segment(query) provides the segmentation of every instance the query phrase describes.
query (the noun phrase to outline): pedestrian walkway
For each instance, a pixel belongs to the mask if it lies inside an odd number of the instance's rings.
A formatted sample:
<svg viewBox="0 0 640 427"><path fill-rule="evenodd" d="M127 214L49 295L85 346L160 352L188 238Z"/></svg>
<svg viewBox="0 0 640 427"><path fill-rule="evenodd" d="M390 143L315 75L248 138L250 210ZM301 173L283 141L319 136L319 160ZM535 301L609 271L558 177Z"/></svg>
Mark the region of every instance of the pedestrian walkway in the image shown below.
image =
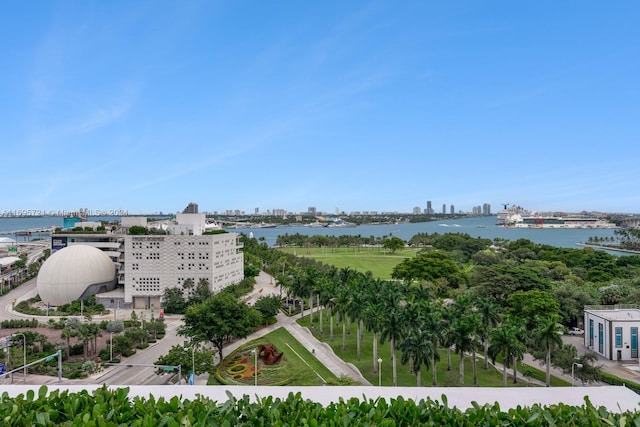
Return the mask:
<svg viewBox="0 0 640 427"><path fill-rule="evenodd" d="M291 335L304 346L312 351L312 354L328 368L336 377L344 376L348 377L362 385L371 385L354 365L346 362L335 354L330 346L318 340L306 327L302 327L295 320L292 322L287 322L284 326ZM281 313L282 316L287 316Z"/></svg>
<svg viewBox="0 0 640 427"><path fill-rule="evenodd" d="M223 356L227 356L248 342L264 336L277 329L283 327L298 341L306 348L337 377L346 376L362 385L371 385L362 375L357 368L338 357L328 345L316 339L307 328L300 326L296 321L295 315L290 317L280 312L276 317L276 323L260 329L250 335L245 339L236 341L224 347L224 352ZM255 291L244 298L247 303L253 304L260 296L279 295L280 291L272 277L262 271L256 279ZM209 375L201 375L195 379L195 384L205 384ZM215 356L214 363L220 363L219 356Z"/></svg>
<svg viewBox="0 0 640 427"><path fill-rule="evenodd" d="M307 349L336 376L346 376L363 385L371 385L354 365L346 362L335 354L330 346L314 337L309 329L300 325L296 322L297 316L288 316L283 313L279 313L276 318L277 322L253 333L244 340L239 340L226 346L224 350L225 356L230 354L245 343L261 337L279 328L283 327L298 341ZM262 271L256 278L255 290L244 298L248 304L253 304L261 296L280 295L281 290L277 287L274 278ZM596 363L602 366L604 370L622 378L640 383L640 366L638 371L631 371L618 362L599 358ZM579 380L575 380L560 369L552 366L550 375L562 379L570 384L577 386L585 385ZM524 364L546 371L546 367L536 360L530 354L526 354L523 359ZM529 377L525 377L522 372L518 372L519 378L524 381L537 386L545 386L545 382ZM203 375L196 379L196 384L206 384L207 376ZM492 364L496 370L502 373L503 365L497 362ZM513 370L508 368L508 379L513 380ZM584 354L584 348L574 343L580 354ZM214 362L219 363L217 356Z"/></svg>

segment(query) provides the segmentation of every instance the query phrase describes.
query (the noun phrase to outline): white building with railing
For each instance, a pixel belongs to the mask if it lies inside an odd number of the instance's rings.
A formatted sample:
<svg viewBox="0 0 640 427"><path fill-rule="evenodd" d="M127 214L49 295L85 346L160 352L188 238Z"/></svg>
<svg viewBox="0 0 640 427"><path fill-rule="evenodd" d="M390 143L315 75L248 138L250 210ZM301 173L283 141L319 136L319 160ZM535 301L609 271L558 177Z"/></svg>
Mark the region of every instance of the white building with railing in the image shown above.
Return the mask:
<svg viewBox="0 0 640 427"><path fill-rule="evenodd" d="M584 345L594 352L610 360L633 360L639 358L638 345L638 335L640 328L640 305L595 305L593 306L585 306L584 315L585 332L584 337Z"/></svg>

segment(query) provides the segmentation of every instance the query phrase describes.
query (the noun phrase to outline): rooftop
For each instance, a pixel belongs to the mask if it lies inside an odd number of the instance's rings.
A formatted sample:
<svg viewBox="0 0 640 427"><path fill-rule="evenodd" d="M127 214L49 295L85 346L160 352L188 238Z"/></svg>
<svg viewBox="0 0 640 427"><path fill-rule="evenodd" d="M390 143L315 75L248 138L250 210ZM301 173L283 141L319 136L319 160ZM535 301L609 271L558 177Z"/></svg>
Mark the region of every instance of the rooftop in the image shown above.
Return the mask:
<svg viewBox="0 0 640 427"><path fill-rule="evenodd" d="M640 306L634 305L600 305L596 306L585 306L584 311L592 313L606 320L640 320Z"/></svg>

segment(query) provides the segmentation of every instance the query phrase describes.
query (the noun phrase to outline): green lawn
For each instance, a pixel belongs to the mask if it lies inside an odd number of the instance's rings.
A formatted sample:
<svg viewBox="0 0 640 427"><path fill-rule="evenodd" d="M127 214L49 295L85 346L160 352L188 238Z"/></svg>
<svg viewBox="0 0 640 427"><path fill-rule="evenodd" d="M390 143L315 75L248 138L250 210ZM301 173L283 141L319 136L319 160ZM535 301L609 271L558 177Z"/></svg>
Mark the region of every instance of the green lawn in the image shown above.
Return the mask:
<svg viewBox="0 0 640 427"><path fill-rule="evenodd" d="M281 385L310 386L323 385L327 382L336 382L337 378L284 328L279 328L265 336L249 342L227 356L224 360L231 360L236 354L248 352L261 344L274 344L278 351L284 353L282 361L278 366L261 368L262 376L257 380L264 385ZM249 379L247 384L253 384L253 380Z"/></svg>
<svg viewBox="0 0 640 427"><path fill-rule="evenodd" d="M390 279L394 267L406 258L411 258L415 256L417 249L406 248L391 254L383 248L374 248L358 247L348 248L342 247L340 248L279 248L279 250L290 254L294 254L299 257L307 257L315 259L326 264L333 265L339 268L349 267L360 272L364 272L371 271L374 277L385 279Z"/></svg>
<svg viewBox="0 0 640 427"><path fill-rule="evenodd" d="M318 314L314 318L314 326L310 328L315 337L330 345L336 354L344 360L355 365L369 382L374 385L378 384L379 376L373 372L373 358L372 333L364 332L361 350L361 360L357 361L356 342L356 326L352 322L351 329L351 334L347 335L346 344L346 351L342 351L342 324L334 323L334 341L330 340L329 318L325 315L323 319L323 334L320 333ZM451 370L447 370L447 350L440 349L440 360L437 364L437 386L473 386L472 358L468 356L464 358L464 384L459 383L459 356L451 353ZM490 367L487 371L483 367L483 360L478 356L477 361L477 370L478 386L491 387L497 387L502 386L502 372ZM388 341L378 345L378 357L382 359L381 384L387 386L392 386L392 370L390 345ZM418 383L415 374L409 373L408 365L400 364L401 352L397 351L397 366L398 386L414 386ZM432 371L423 369L421 373L422 379L422 386L431 386L433 379ZM513 384L512 378L509 376L508 386L530 386L519 376L517 384ZM300 325L309 327L309 316L297 321ZM509 370L509 375L513 371Z"/></svg>

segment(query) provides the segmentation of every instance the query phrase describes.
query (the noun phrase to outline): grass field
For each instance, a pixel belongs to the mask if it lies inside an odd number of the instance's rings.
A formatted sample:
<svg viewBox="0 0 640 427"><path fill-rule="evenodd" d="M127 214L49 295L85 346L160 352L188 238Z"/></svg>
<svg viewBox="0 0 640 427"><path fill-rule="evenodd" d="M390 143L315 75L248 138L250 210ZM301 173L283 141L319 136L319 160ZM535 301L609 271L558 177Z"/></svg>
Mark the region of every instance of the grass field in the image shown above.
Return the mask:
<svg viewBox="0 0 640 427"><path fill-rule="evenodd" d="M277 366L261 368L262 375L258 380L258 384L269 385L281 384L301 386L312 386L323 385L337 379L322 363L303 346L284 328L279 328L265 336L249 342L229 355L225 360L233 358L235 354L245 353L261 344L274 344L278 351L284 353L282 362ZM253 385L253 379L249 379L247 385Z"/></svg>
<svg viewBox="0 0 640 427"><path fill-rule="evenodd" d="M308 316L297 321L300 325L309 327L316 338L330 345L336 354L347 362L354 364L371 384L377 385L379 379L378 374L373 372L373 333L364 332L361 350L361 360L357 361L356 342L356 327L354 323L351 324L351 331L346 340L346 351L342 351L342 324L335 323L334 328L334 340L330 340L329 318L325 315L323 319L323 333L320 333L319 318L315 314L314 319L314 325L310 328ZM447 351L442 348L439 352L441 358L436 367L437 385L449 387L473 385L472 359L468 356L464 358L464 384L459 383L459 356L451 353L451 370L447 370ZM502 372L491 367L485 371L482 358L478 354L477 361L477 372L478 386L489 387L502 387ZM378 357L383 360L380 378L382 386L393 386L390 343L388 341L378 345ZM400 364L401 352L397 351L397 366L398 386L416 386L417 380L415 374L409 373L408 365ZM422 386L431 386L433 379L432 370L427 370L423 368L421 374ZM531 386L520 376L517 384L513 384L511 376L512 371L509 370L508 386L524 387ZM552 386L569 385L562 380L552 377Z"/></svg>
<svg viewBox="0 0 640 427"><path fill-rule="evenodd" d="M339 268L349 267L360 272L364 272L371 271L374 277L385 279L390 279L394 267L405 259L414 257L418 249L407 248L391 253L383 248L356 247L350 248L341 247L343 248L279 248L280 251L302 257L306 257L315 259L326 264L333 265Z"/></svg>

